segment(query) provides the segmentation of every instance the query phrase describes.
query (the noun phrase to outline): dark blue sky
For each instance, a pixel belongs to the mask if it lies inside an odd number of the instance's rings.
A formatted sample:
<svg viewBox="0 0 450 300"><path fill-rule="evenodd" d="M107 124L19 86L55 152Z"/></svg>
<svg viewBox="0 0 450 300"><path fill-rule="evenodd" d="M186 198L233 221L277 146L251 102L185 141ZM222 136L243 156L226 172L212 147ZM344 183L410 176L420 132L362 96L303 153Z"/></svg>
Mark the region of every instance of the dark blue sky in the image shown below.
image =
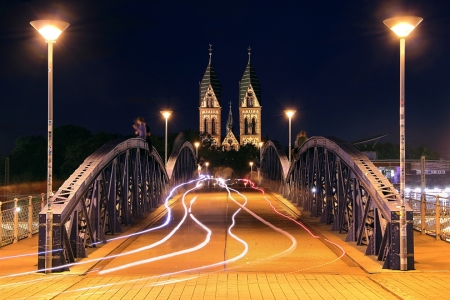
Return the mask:
<svg viewBox="0 0 450 300"><path fill-rule="evenodd" d="M208 43L213 44L213 63L222 84L223 124L228 112L227 102L232 101L235 119L237 123L238 83L246 66L248 45L252 48L252 63L261 82L263 114L262 133L287 145L288 123L282 109L293 108L299 110L293 120L293 135L304 128L309 135L337 136L349 142L379 134L389 134L382 142L398 140L399 46L394 34L382 23L383 19L405 13L422 16L424 20L407 41L406 80L406 140L413 145L425 144L450 159L450 86L449 82L450 58L450 1L443 0L425 1L371 1L367 0L329 1L142 1L138 0L116 1L10 1L0 3L0 154L8 153L19 136L45 133L47 117L47 53L45 42L29 24L33 19L56 18L72 23L55 44L54 73L54 125L74 124L86 127L95 132L104 131L129 134L134 116L143 115L147 120L154 134L164 134L164 122L158 111L169 108L175 112L169 123L169 131L174 132L189 128L198 129L198 86L208 62Z"/></svg>

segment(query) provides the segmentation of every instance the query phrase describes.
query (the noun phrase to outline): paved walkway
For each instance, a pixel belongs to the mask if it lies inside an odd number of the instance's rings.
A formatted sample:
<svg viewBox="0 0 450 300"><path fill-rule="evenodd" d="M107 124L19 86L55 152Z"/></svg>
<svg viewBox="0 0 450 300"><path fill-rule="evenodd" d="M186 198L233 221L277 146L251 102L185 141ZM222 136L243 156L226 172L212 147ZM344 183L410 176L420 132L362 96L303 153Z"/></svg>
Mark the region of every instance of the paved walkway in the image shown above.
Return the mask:
<svg viewBox="0 0 450 300"><path fill-rule="evenodd" d="M343 236L328 230L327 226L318 224L316 219L301 217L310 227L331 240L337 242L344 247L349 259L362 266L368 272L363 275L341 275L331 265L329 270L337 274L287 274L218 272L198 274L187 274L171 276L117 276L113 275L91 276L82 275L88 270L95 267L95 263L72 267L70 272L62 274L33 274L16 277L5 277L0 275L0 299L439 299L450 299L450 293L446 291L450 285L450 244L416 233L415 238L415 250L416 270L406 272L383 270L380 263L365 255L354 245L342 242ZM11 270L22 272L26 270L35 270L37 257L25 257L14 264L11 260L0 260L0 274L11 274ZM0 249L0 258L12 253L30 252L36 244L37 238L36 237ZM162 214L161 206L145 220L128 229L124 234L133 232L152 222ZM123 242L104 244L91 254L90 258L104 255L112 251ZM281 199L294 213L301 215L302 212L285 200Z"/></svg>

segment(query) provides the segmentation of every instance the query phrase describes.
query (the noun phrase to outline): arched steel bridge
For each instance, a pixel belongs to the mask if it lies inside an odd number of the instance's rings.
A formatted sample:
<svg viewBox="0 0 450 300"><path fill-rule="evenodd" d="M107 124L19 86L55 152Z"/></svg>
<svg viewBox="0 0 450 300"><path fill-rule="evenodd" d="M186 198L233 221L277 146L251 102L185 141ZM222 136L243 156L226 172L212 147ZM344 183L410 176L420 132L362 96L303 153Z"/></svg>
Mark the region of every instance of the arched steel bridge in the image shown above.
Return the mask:
<svg viewBox="0 0 450 300"><path fill-rule="evenodd" d="M332 137L312 137L298 149L298 153L290 164L280 144L274 141L268 141L262 150L261 165L262 185L274 191L280 193L314 217L319 217L321 222L331 225L331 230L346 234L346 241L366 246L366 255L372 255L384 263L382 268L399 269L399 238L400 198L398 192L368 159L351 144ZM194 149L189 142L180 142L175 145L166 167L154 147L150 152L147 143L139 138L116 140L106 144L87 158L53 196L53 225L52 266L58 270L64 270L66 265L75 262L76 258L87 257L86 248L106 241L106 235L122 232L122 227L132 223L161 204L168 195L170 187L193 178L196 174L197 160ZM414 269L412 209L407 207L407 252L408 269ZM39 253L45 253L47 207L43 208L39 217ZM45 255L39 255L38 269L45 270Z"/></svg>
<svg viewBox="0 0 450 300"><path fill-rule="evenodd" d="M115 140L106 144L89 156L71 176L64 183L53 197L53 225L52 266L58 270L67 270L66 263L73 263L75 259L88 256L84 248L106 241L106 234L113 234L122 232L122 227L131 224L133 220L141 218L162 203L168 195L170 187L189 180L196 174L197 160L194 149L189 142L179 143L175 146L167 163L167 169L155 148L149 150L148 145L143 139L137 138ZM45 265L46 223L46 213L48 208L44 207L39 216L39 247L38 270L45 270Z"/></svg>
<svg viewBox="0 0 450 300"><path fill-rule="evenodd" d="M303 208L303 215L309 212L311 217L318 217L322 223L331 224L331 230L346 234L346 241L366 246L365 254L375 256L378 260L383 261L383 268L400 270L400 210L401 200L398 192L370 161L369 159L352 145L337 138L316 136L311 138L299 148L297 153L290 164L280 144L275 141L268 141L262 150L261 167L262 185L281 194L298 206ZM408 206L406 210L407 224L407 257L408 269L414 269L413 221L413 212Z"/></svg>

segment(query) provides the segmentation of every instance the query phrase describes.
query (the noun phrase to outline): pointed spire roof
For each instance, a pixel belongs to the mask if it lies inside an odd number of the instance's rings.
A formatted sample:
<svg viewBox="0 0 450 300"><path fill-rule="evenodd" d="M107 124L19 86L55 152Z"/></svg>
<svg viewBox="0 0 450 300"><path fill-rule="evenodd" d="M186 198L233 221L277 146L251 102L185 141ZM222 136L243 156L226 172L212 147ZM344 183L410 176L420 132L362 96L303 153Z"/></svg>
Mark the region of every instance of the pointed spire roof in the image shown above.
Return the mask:
<svg viewBox="0 0 450 300"><path fill-rule="evenodd" d="M231 106L231 102L229 102L229 113L226 125L226 129L227 135L229 131L233 131L233 120Z"/></svg>
<svg viewBox="0 0 450 300"><path fill-rule="evenodd" d="M221 85L214 69L211 62L212 56L212 46L210 43L209 54L209 62L201 82L200 83L200 97L199 102L200 106L204 97L209 86L210 84L219 103L220 106L221 104Z"/></svg>
<svg viewBox="0 0 450 300"><path fill-rule="evenodd" d="M247 50L249 51L248 54L249 56L248 63L245 70L239 85L239 105L242 106L242 102L245 95L247 91L249 85L252 84L251 85L260 104L261 104L261 100L260 83L252 66L250 62L251 50L250 46Z"/></svg>

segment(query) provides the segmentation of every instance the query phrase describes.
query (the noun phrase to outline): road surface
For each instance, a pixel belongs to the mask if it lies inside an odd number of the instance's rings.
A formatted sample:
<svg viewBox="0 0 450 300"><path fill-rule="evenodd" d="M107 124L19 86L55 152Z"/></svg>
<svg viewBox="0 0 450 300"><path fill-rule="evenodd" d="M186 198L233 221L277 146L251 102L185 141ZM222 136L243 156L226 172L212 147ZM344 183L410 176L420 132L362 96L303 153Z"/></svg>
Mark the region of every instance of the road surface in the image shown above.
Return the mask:
<svg viewBox="0 0 450 300"><path fill-rule="evenodd" d="M236 190L220 188L194 190L185 194L172 208L169 223L161 228L132 238L112 254L118 256L104 261L91 270L90 275L106 274L123 275L167 275L180 273L249 272L292 273L363 274L362 270L347 258L342 258L343 250L311 232L276 198L257 190L248 188ZM162 226L167 219L164 217L151 227Z"/></svg>

